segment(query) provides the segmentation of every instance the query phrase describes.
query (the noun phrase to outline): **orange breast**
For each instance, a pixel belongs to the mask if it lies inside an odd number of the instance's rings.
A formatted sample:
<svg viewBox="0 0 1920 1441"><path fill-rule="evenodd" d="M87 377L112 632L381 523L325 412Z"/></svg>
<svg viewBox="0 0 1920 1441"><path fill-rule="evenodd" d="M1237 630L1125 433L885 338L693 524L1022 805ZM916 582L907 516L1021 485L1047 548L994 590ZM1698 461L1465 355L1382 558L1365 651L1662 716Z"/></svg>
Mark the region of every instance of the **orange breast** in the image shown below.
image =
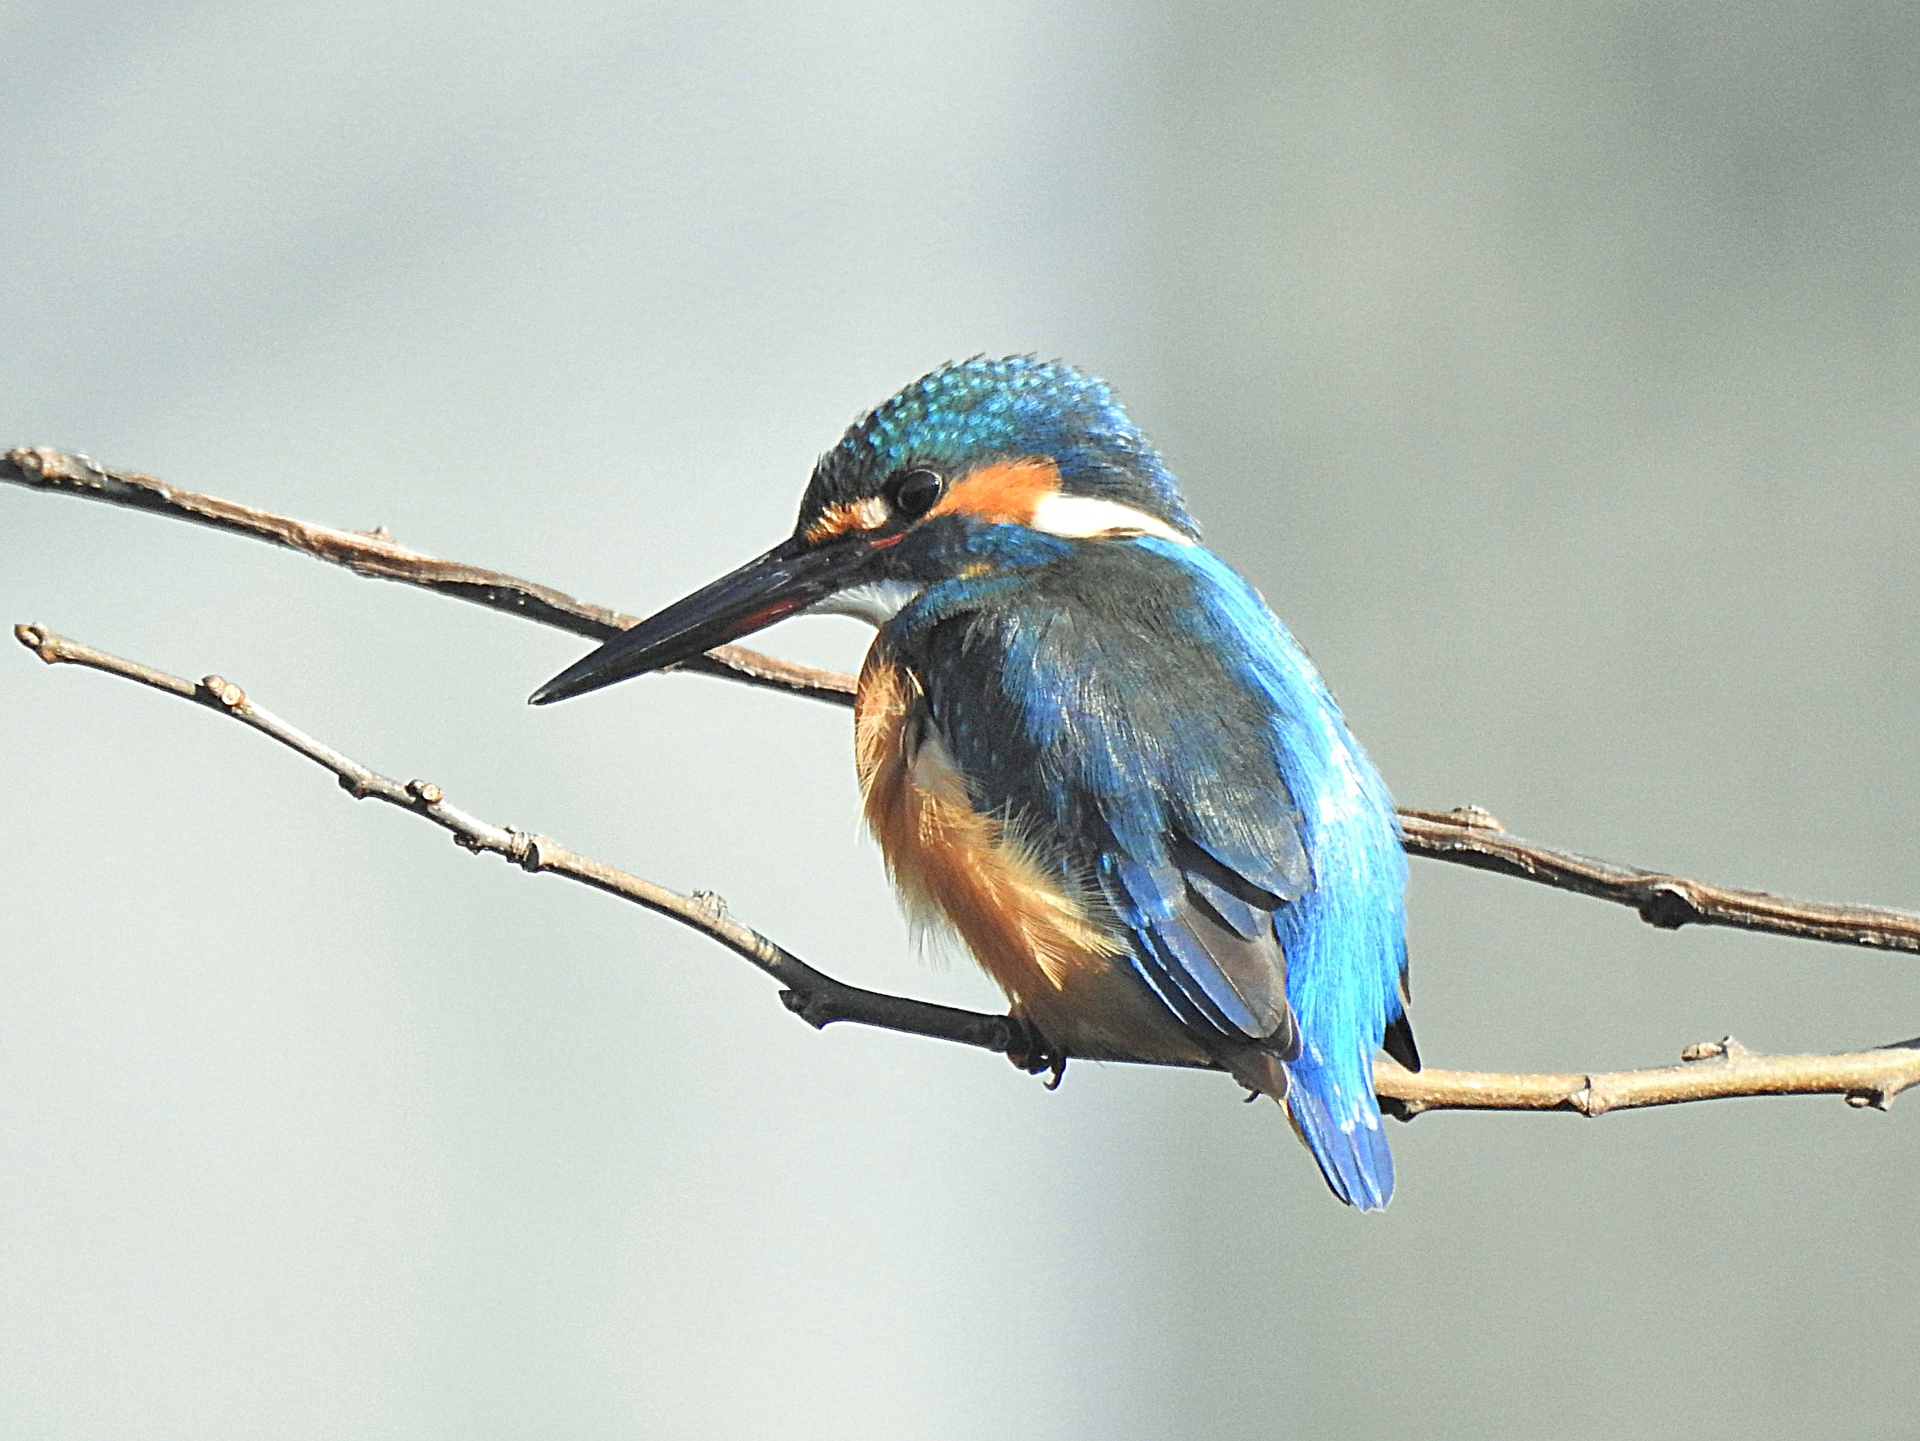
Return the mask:
<svg viewBox="0 0 1920 1441"><path fill-rule="evenodd" d="M960 771L930 722L917 680L875 644L863 669L856 696L856 759L869 823L908 911L918 919L948 921L1007 997L1055 1043L1079 1055L1130 1054L1194 1060L1199 1049L1117 960L1125 947L1092 920L1086 908L1003 822L975 809Z"/></svg>

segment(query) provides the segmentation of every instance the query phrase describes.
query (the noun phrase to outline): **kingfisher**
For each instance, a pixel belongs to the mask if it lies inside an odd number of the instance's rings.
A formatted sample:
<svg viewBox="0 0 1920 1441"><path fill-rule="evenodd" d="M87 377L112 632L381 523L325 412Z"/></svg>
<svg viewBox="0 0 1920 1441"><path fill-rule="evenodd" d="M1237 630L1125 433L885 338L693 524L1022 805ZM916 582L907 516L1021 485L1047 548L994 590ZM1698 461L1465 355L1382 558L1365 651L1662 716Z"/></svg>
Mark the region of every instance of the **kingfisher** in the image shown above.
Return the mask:
<svg viewBox="0 0 1920 1441"><path fill-rule="evenodd" d="M930 372L854 423L813 469L792 535L762 555L616 636L533 694L543 705L678 663L800 612L851 615L876 627L855 693L854 748L866 819L910 918L952 927L1003 993L1033 1046L1012 1059L1057 1084L1068 1056L1211 1066L1281 1104L1336 1197L1366 1212L1387 1205L1395 1178L1371 1075L1378 1049L1416 1071L1420 1062L1406 1015L1405 858L1389 794L1302 648L1249 583L1206 547L1168 468L1104 382L1057 361L975 358Z"/></svg>

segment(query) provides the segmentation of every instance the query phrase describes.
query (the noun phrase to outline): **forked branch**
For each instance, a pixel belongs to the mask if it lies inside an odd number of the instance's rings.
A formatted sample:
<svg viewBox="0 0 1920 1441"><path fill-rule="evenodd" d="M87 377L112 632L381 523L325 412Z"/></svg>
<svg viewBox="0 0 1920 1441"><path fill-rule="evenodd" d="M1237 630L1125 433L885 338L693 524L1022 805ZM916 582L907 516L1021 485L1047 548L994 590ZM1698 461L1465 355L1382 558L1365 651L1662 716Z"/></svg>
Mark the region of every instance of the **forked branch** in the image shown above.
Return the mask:
<svg viewBox="0 0 1920 1441"><path fill-rule="evenodd" d="M1515 837L1483 810L1468 807L1446 812L1404 809L1399 813L1408 853L1523 879L1630 907L1651 925L1672 930L1690 924L1721 926L1905 952L1920 952L1920 915L1891 909L1800 901L1763 892L1734 889L1603 861ZM520 578L410 550L382 531L356 532L325 527L183 489L139 473L107 469L85 456L47 448L19 448L0 458L0 480L169 516L280 545L367 576L415 585L601 641L635 623L635 618ZM854 680L844 674L776 659L743 647L724 646L679 667L842 705L851 703Z"/></svg>
<svg viewBox="0 0 1920 1441"><path fill-rule="evenodd" d="M14 631L20 642L50 664L66 663L120 676L236 719L323 767L355 798L380 800L435 823L471 852L496 854L531 872L555 874L588 885L668 917L725 946L781 984L784 1003L818 1029L839 1020L994 1050L1032 1052L1024 1027L1007 1016L978 1013L877 993L837 981L731 916L711 893L681 894L587 857L550 838L483 821L449 803L436 785L422 781L400 783L355 761L255 704L239 686L215 674L195 683L69 640L37 625L20 625ZM1920 1039L1878 1049L1838 1055L1760 1056L1730 1041L1689 1046L1679 1066L1605 1074L1512 1074L1427 1070L1414 1074L1387 1060L1376 1063L1375 1086L1389 1110L1405 1118L1428 1110L1563 1110L1598 1116L1606 1111L1724 1097L1787 1094L1842 1094L1854 1105L1884 1107L1901 1091L1920 1082ZM1083 1058L1133 1062L1138 1058L1113 1054Z"/></svg>

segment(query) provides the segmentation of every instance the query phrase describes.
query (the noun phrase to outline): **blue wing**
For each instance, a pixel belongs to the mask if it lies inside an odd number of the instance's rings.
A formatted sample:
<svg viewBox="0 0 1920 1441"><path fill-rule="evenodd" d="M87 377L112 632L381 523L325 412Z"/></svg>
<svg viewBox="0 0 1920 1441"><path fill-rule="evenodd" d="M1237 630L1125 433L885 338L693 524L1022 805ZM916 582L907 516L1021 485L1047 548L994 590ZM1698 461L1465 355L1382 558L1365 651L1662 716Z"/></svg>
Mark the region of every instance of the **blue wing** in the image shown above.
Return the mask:
<svg viewBox="0 0 1920 1441"><path fill-rule="evenodd" d="M1288 1000L1287 959L1274 916L1312 883L1299 813L1276 768L1262 696L1235 677L1230 660L1198 637L1175 631L1176 644L1158 643L1191 587L1163 564L1143 567L1159 585L1141 585L1142 554L1116 558L1109 544L926 633L918 643L931 653L922 672L935 722L983 808L1006 816L1059 865L1079 893L1100 897L1129 934L1134 967L1163 1003L1198 1034L1233 1044L1260 1043L1286 1059L1298 1054L1298 1034ZM1125 580L1100 572L1115 558L1132 559Z"/></svg>
<svg viewBox="0 0 1920 1441"><path fill-rule="evenodd" d="M1082 893L1101 896L1127 934L1135 971L1189 1030L1228 1051L1255 1045L1288 1064L1291 1115L1337 1196L1368 1209L1385 1204L1393 1176L1371 1083L1371 1057L1400 1009L1405 864L1387 795L1304 654L1247 584L1204 548L1147 540L1090 544L917 635L933 718L981 804L1018 826Z"/></svg>
<svg viewBox="0 0 1920 1441"><path fill-rule="evenodd" d="M1177 830L1162 830L1157 837L1162 857L1140 859L1140 848L1122 849L1118 843L1094 862L1099 891L1131 936L1135 968L1166 1006L1194 1030L1234 1042L1258 1042L1285 1061L1300 1054L1299 1034L1286 994L1286 957L1275 928L1275 913L1287 900L1220 861L1202 845Z"/></svg>

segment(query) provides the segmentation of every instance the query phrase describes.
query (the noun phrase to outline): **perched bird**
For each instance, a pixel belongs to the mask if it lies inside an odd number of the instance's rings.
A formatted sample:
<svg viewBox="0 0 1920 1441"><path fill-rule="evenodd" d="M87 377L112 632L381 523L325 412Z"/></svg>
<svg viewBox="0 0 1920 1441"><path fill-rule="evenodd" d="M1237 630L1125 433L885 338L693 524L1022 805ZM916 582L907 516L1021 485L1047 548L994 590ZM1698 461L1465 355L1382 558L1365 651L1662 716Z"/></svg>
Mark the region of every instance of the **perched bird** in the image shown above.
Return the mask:
<svg viewBox="0 0 1920 1441"><path fill-rule="evenodd" d="M1040 1044L1019 1062L1058 1073L1070 1055L1213 1064L1284 1105L1336 1197L1366 1211L1387 1205L1394 1173L1372 1084L1372 1056L1382 1047L1412 1069L1420 1064L1405 1014L1404 857L1388 793L1302 649L1246 581L1206 548L1167 467L1103 382L1059 364L1021 357L971 360L931 372L855 423L814 468L793 535L765 554L617 636L534 694L540 705L676 663L801 611L859 616L878 628L856 691L855 746L866 817L909 912L952 924Z"/></svg>

